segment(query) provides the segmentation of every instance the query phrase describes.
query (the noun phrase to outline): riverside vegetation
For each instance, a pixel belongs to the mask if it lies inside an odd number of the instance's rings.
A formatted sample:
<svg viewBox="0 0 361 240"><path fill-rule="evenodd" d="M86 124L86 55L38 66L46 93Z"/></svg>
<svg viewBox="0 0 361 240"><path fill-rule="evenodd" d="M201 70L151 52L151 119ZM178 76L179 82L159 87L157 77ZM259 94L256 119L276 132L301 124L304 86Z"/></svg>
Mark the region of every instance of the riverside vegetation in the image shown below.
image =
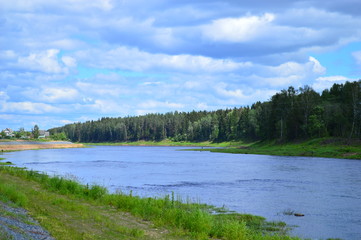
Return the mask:
<svg viewBox="0 0 361 240"><path fill-rule="evenodd" d="M266 141L237 145L238 146L231 145L225 148L205 149L197 149L197 151L206 151L227 153L240 154L258 154L267 155L290 156L324 157L329 158L356 159L361 159L361 140L354 140L339 138L317 138L309 140L294 142L284 142L278 143L275 141Z"/></svg>
<svg viewBox="0 0 361 240"><path fill-rule="evenodd" d="M177 142L202 142L206 141L213 142L238 141L275 141L288 142L326 137L337 138L361 139L361 80L353 82L347 82L343 84L335 84L329 89L325 89L320 95L311 88L306 86L297 90L291 87L273 95L269 101L255 103L250 107L244 107L213 111L174 112L163 114L150 114L143 116L111 118L102 118L96 121L89 121L82 123L68 124L62 127L50 129L50 134L67 136L73 142L95 143L108 142L161 141L167 139Z"/></svg>
<svg viewBox="0 0 361 240"><path fill-rule="evenodd" d="M173 195L162 198L142 198L128 194L109 194L105 188L97 185L82 185L75 181L56 176L52 177L45 174L14 167L0 166L0 185L1 201L10 201L19 206L26 208L37 221L50 232L55 239L195 239L237 239L296 240L300 238L285 235L287 228L283 222L268 222L262 217L242 214L226 213L203 204L185 202Z"/></svg>

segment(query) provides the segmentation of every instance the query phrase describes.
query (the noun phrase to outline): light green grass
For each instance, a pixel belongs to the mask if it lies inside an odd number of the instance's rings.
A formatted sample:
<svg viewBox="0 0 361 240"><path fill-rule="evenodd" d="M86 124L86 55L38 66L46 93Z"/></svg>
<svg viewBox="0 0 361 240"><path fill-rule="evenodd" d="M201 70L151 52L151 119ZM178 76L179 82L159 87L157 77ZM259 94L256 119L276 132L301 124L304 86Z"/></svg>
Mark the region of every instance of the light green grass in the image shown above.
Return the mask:
<svg viewBox="0 0 361 240"><path fill-rule="evenodd" d="M131 142L115 142L93 143L82 143L86 145L107 146L169 146L190 147L226 147L237 146L241 144L246 145L248 145L242 141L233 141L223 142L217 143L208 141L200 142L187 142L183 141L181 142L177 142L167 139L166 140L158 141L143 141L143 140Z"/></svg>

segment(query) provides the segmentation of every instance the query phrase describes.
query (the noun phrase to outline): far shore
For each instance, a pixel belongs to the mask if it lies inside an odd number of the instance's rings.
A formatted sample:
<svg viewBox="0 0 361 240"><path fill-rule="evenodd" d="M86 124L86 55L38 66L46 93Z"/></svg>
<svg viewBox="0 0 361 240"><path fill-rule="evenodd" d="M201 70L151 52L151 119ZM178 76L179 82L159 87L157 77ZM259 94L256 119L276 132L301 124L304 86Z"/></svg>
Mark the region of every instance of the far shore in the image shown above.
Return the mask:
<svg viewBox="0 0 361 240"><path fill-rule="evenodd" d="M330 158L353 159L361 160L361 140L356 139L336 138L318 138L314 139L291 142L263 141L248 142L238 141L218 142L220 143L211 142L207 141L203 142L175 142L168 139L160 141L143 141L143 140L131 142L117 142L95 143L83 143L87 145L98 145L102 146L106 145L111 146L168 146L191 147L212 147L217 149L197 149L195 150L237 154L256 154L267 155L290 156L321 157Z"/></svg>
<svg viewBox="0 0 361 240"><path fill-rule="evenodd" d="M52 141L48 142L34 141L28 140L30 141L17 140L15 141L1 141L0 144L0 151L13 151L26 150L47 149L69 148L81 148L85 147L84 144L78 143L73 143L69 142L69 143L62 141Z"/></svg>

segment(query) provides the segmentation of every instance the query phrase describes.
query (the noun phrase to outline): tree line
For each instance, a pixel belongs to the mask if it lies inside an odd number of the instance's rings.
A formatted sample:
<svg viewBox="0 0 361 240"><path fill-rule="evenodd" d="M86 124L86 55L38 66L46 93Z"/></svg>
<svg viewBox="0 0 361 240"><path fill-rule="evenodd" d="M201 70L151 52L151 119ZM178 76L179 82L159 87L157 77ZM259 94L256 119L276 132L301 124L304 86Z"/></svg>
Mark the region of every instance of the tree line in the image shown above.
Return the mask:
<svg viewBox="0 0 361 240"><path fill-rule="evenodd" d="M142 116L111 118L104 117L96 121L91 121L70 124L49 130L51 134L65 134L71 141L86 142L112 142L145 140L158 141L165 139L170 139L174 141L211 141L218 142L236 140L270 140L275 139L287 141L298 139L305 139L328 136L332 137L355 138L361 138L361 80L342 84L334 84L330 89L326 89L320 94L308 86L297 89L290 87L273 95L269 101L255 103L251 106L212 111L173 112L162 114L149 114Z"/></svg>

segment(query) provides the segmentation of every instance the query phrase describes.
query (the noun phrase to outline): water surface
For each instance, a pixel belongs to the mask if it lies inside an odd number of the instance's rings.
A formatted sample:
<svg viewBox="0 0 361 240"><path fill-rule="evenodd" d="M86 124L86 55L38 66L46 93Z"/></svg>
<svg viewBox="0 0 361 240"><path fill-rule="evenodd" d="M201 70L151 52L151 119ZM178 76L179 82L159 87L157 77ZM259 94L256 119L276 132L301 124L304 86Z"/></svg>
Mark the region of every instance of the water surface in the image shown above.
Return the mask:
<svg viewBox="0 0 361 240"><path fill-rule="evenodd" d="M354 240L361 238L361 161L336 159L297 157L289 157L215 153L196 151L178 151L181 147L136 147L98 146L93 148L73 149L57 149L35 150L7 153L6 160L27 168L46 172L51 175L55 174L75 178L83 183L94 183L103 185L113 192L118 190L144 196L163 196L172 192L183 197L220 207L225 205L228 209L243 213L249 213L263 216L270 220L280 220L292 225L298 225L291 233L301 237L314 239L339 238ZM292 211L305 214L305 217L296 217L283 214Z"/></svg>

